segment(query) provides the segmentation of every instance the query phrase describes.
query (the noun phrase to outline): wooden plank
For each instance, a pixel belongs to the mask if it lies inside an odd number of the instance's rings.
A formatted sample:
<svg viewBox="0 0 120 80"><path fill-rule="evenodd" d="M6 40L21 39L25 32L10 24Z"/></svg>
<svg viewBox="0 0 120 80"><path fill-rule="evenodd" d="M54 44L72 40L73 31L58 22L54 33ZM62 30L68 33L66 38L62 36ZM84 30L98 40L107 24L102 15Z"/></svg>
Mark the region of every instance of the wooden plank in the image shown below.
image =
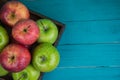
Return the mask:
<svg viewBox="0 0 120 80"><path fill-rule="evenodd" d="M66 27L65 31L61 39L60 44L76 44L91 43L119 43L120 41L120 20L115 20L111 21L96 21L80 22L65 22L66 26Z"/></svg>
<svg viewBox="0 0 120 80"><path fill-rule="evenodd" d="M65 80L120 80L120 68L83 68L85 69L81 68L83 69L79 68L63 68L65 69L61 68L57 68L57 69L49 73L46 73L43 78L43 80L54 80L52 79L57 80L62 80L60 79Z"/></svg>
<svg viewBox="0 0 120 80"><path fill-rule="evenodd" d="M118 6L119 2L119 0L102 0L98 1L94 0L64 0L62 1L58 0L54 0L50 2L46 0L34 0L28 1L30 0L25 0L21 2L25 3L30 9L31 9L41 13L57 20L61 21L66 24L66 29L64 34L61 40L60 44L73 44L90 43L119 43L120 39L119 34L120 36L120 22L119 24L120 20L118 19L120 16L119 12L120 10L120 6ZM86 11L86 13L83 12ZM57 13L60 12L60 14ZM79 9L81 10L76 10ZM82 14L81 16L79 15ZM99 19L98 17L99 15ZM74 3L76 4L73 4ZM55 14L56 13L58 14ZM95 14L92 14L93 13Z"/></svg>
<svg viewBox="0 0 120 80"><path fill-rule="evenodd" d="M96 0L51 0L53 1L45 0L19 0L21 1L25 4L31 9L43 14L57 20L62 21L78 21L95 20L101 20L116 19L120 19L120 0L98 0L100 1Z"/></svg>
<svg viewBox="0 0 120 80"><path fill-rule="evenodd" d="M120 0L69 0L54 0L50 1L46 0L23 0L25 1L20 0L24 3L31 9L37 12L41 13L54 19L62 22L66 24L66 29L61 39L59 46L57 47L60 53L61 57L60 63L57 69L49 73L45 73L43 80L71 80L99 80L119 80L120 78L120 27Z"/></svg>
<svg viewBox="0 0 120 80"><path fill-rule="evenodd" d="M120 64L120 44L95 44L91 45L87 44L89 45L85 44L87 45L65 45L61 46L63 45L57 47L60 53L61 57L61 58L60 62L59 67L72 67L76 66L74 67L85 66L119 66Z"/></svg>

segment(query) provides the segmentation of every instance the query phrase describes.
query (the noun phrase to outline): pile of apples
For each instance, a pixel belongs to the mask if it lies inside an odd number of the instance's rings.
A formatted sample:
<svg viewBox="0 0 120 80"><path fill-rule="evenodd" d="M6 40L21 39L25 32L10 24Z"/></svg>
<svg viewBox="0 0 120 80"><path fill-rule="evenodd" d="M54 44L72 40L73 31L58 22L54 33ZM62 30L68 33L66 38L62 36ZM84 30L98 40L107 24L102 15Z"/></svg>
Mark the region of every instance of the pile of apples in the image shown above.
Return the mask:
<svg viewBox="0 0 120 80"><path fill-rule="evenodd" d="M58 31L57 27L54 23L54 22L48 19L39 19L36 21L30 19L30 14L28 8L22 3L18 1L9 1L5 3L0 10L0 52L0 78L1 76L5 76L9 73L13 74L12 75L13 80L38 80L39 76L40 76L40 72L49 72L54 70L58 65L60 60L60 56L58 51L53 45L55 42L58 36ZM4 28L6 27L1 24L5 24L7 27L8 28ZM36 44L38 45L33 45Z"/></svg>

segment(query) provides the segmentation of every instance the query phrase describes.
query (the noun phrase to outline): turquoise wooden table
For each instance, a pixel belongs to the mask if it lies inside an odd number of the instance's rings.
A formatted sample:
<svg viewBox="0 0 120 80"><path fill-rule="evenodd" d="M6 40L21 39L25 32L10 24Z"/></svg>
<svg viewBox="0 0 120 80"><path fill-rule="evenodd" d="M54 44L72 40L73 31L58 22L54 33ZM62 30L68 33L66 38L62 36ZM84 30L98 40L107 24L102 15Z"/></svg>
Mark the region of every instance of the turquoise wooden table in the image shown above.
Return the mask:
<svg viewBox="0 0 120 80"><path fill-rule="evenodd" d="M120 0L21 0L23 3L27 5L30 9L43 14L54 19L66 24L66 28L61 39L59 44L57 48L58 48L59 51L61 56L61 60L59 65L56 70L52 71L54 72L45 73L43 77L43 80L120 80Z"/></svg>

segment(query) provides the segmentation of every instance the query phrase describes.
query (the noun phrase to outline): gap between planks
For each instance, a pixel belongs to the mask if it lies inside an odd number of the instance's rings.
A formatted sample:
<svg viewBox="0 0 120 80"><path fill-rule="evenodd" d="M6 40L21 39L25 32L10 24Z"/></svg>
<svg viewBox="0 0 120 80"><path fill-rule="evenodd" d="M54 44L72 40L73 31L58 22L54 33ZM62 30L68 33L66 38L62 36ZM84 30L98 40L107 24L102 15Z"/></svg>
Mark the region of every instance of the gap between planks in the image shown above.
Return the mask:
<svg viewBox="0 0 120 80"><path fill-rule="evenodd" d="M71 20L67 21L69 20L65 21L61 21L64 22L87 22L100 21L119 21L120 19L119 18L117 19L101 19L89 20Z"/></svg>
<svg viewBox="0 0 120 80"><path fill-rule="evenodd" d="M105 44L120 44L120 42L119 41L116 41L112 42L101 42L89 43L83 43L71 44L70 43L64 44L59 44L59 46L65 46L69 45L67 46L72 45L92 45Z"/></svg>
<svg viewBox="0 0 120 80"><path fill-rule="evenodd" d="M120 65L113 65L109 66L72 66L62 67L58 67L56 68L60 69L73 68L120 68Z"/></svg>

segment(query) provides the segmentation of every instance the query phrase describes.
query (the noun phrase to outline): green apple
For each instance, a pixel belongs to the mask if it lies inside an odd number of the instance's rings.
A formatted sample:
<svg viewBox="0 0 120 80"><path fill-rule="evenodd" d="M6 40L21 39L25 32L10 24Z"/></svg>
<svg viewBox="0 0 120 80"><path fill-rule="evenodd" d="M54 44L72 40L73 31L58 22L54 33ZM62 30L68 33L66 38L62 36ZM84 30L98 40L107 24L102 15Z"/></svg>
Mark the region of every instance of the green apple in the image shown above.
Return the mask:
<svg viewBox="0 0 120 80"><path fill-rule="evenodd" d="M4 76L8 74L8 71L6 70L0 65L0 76Z"/></svg>
<svg viewBox="0 0 120 80"><path fill-rule="evenodd" d="M50 43L44 43L40 44L34 48L32 56L33 56L32 61L33 66L38 70L42 72L49 72L55 69L58 65L60 60L60 56L58 50Z"/></svg>
<svg viewBox="0 0 120 80"><path fill-rule="evenodd" d="M2 49L6 46L9 41L9 37L7 32L5 28L3 28L0 24L0 53Z"/></svg>
<svg viewBox="0 0 120 80"><path fill-rule="evenodd" d="M44 42L49 42L53 44L56 40L58 36L58 31L57 27L54 23L54 22L48 19L40 19L36 21L38 22L37 23L40 29L40 34L38 35L40 35L38 40L39 44L41 41L41 43Z"/></svg>
<svg viewBox="0 0 120 80"><path fill-rule="evenodd" d="M37 71L32 65L28 65L25 69L21 71L16 73L12 73L13 80L38 80L38 79L40 75L40 71Z"/></svg>

